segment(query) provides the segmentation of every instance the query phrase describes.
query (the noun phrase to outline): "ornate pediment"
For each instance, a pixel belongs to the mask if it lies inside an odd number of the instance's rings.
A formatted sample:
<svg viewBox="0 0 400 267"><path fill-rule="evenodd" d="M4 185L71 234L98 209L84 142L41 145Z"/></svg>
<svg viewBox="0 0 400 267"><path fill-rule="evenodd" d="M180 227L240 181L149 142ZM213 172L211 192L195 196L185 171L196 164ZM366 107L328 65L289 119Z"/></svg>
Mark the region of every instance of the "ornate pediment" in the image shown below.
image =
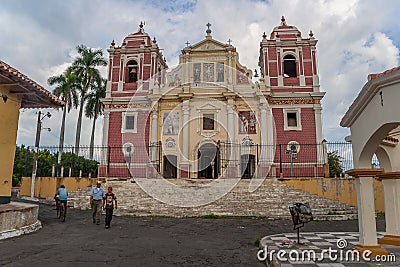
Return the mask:
<svg viewBox="0 0 400 267"><path fill-rule="evenodd" d="M216 106L211 103L206 103L208 104L205 104L197 108L199 110L220 110L220 108Z"/></svg>
<svg viewBox="0 0 400 267"><path fill-rule="evenodd" d="M220 42L213 39L206 39L194 45L187 48L185 49L189 49L192 51L211 51L209 50L218 51L222 51L226 50L227 47L231 47L227 44L224 44Z"/></svg>

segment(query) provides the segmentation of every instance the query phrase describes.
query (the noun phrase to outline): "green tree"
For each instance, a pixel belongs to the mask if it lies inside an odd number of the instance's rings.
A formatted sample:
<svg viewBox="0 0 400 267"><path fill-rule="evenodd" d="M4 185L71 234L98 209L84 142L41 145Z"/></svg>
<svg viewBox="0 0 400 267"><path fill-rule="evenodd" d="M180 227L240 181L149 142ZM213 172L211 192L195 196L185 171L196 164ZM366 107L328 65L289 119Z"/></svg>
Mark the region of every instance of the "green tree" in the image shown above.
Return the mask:
<svg viewBox="0 0 400 267"><path fill-rule="evenodd" d="M82 117L84 105L88 91L91 85L95 82L101 83L101 76L98 67L107 65L107 61L103 58L103 54L102 50L89 48L83 45L79 45L77 48L79 55L73 62L72 66L76 75L80 76L82 80L82 87L80 91L80 97L79 112L76 131L75 150L75 154L79 153L80 138L81 132Z"/></svg>
<svg viewBox="0 0 400 267"><path fill-rule="evenodd" d="M343 158L342 157L338 155L338 151L334 151L332 152L328 152L328 160L330 177L339 177L341 176L343 172L342 161Z"/></svg>
<svg viewBox="0 0 400 267"><path fill-rule="evenodd" d="M51 177L52 175L53 165L56 165L57 161L57 154L53 154L47 149L43 149L45 150L41 150L38 152L37 173L37 177Z"/></svg>
<svg viewBox="0 0 400 267"><path fill-rule="evenodd" d="M63 175L64 177L68 177L70 168L71 168L71 176L74 177L79 177L80 173L81 170L82 172L82 177L88 177L90 172L92 178L93 177L97 177L98 162L93 160L87 159L81 156L76 155L71 152L68 152L63 154L61 159L60 166L64 166L64 171Z"/></svg>
<svg viewBox="0 0 400 267"><path fill-rule="evenodd" d="M58 152L54 153L46 148L38 151L38 162L37 177L51 177L52 175L53 165L60 169L63 165L64 167L63 177L68 177L70 167L72 171L71 176L75 177L79 177L80 171L82 171L82 177L88 177L90 172L91 177L97 177L98 166L98 162L93 160L87 159L81 156L77 156L71 152L67 152L62 154L59 164L57 164ZM32 172L34 153L33 149L26 148L24 145L16 146L13 175L13 186L16 186L21 180L21 176L32 176Z"/></svg>
<svg viewBox="0 0 400 267"><path fill-rule="evenodd" d="M17 146L16 148L14 162L14 166L12 180L12 185L14 186L18 185L21 180L22 176L30 176L32 171L33 163L33 151L29 149L29 147L26 148L23 144L21 147Z"/></svg>
<svg viewBox="0 0 400 267"><path fill-rule="evenodd" d="M56 84L56 86L53 92L56 96L60 97L65 103L63 110L63 114L61 124L59 144L58 162L60 162L63 151L64 144L65 126L66 116L67 112L69 113L72 107L77 108L79 102L78 97L78 91L80 83L79 77L74 74L72 67L68 67L66 71L62 74L57 76L53 76L48 79L48 84L52 86Z"/></svg>
<svg viewBox="0 0 400 267"><path fill-rule="evenodd" d="M87 95L87 103L85 109L85 114L89 119L93 118L93 122L90 143L90 159L93 159L94 147L94 141L96 122L98 116L103 114L104 106L100 99L105 97L106 95L106 86L107 80L102 78L100 83L97 82L93 84L91 88L91 92Z"/></svg>

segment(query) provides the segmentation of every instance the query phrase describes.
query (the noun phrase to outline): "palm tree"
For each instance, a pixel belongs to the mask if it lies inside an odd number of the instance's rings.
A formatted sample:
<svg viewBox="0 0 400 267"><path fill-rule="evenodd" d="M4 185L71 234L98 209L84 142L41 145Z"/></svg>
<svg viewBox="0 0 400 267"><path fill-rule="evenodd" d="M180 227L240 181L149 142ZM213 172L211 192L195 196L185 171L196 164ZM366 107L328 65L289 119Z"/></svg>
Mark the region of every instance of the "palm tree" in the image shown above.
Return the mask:
<svg viewBox="0 0 400 267"><path fill-rule="evenodd" d="M57 85L53 91L54 94L59 97L63 100L65 104L63 108L63 113L61 127L60 132L59 147L58 162L60 162L62 153L63 153L64 139L65 127L66 113L70 111L72 107L77 107L79 102L78 97L77 89L80 82L79 77L75 76L71 67L68 67L66 71L62 74L57 76L53 76L48 79L48 84L52 86L53 85Z"/></svg>
<svg viewBox="0 0 400 267"><path fill-rule="evenodd" d="M102 50L89 48L83 45L79 45L77 48L79 55L73 62L72 66L76 75L82 77L82 89L80 92L81 96L80 103L79 112L76 131L75 154L79 154L80 137L81 133L82 115L87 92L92 83L96 82L101 83L101 76L99 70L96 68L98 67L107 65L107 61L103 58L103 54Z"/></svg>
<svg viewBox="0 0 400 267"><path fill-rule="evenodd" d="M85 116L89 118L93 118L93 122L91 135L90 146L90 159L93 159L94 145L94 141L96 122L98 116L103 114L104 106L100 99L105 97L106 95L106 86L107 80L105 79L101 79L101 81L102 82L93 84L91 88L91 92L87 95L87 103L85 107Z"/></svg>

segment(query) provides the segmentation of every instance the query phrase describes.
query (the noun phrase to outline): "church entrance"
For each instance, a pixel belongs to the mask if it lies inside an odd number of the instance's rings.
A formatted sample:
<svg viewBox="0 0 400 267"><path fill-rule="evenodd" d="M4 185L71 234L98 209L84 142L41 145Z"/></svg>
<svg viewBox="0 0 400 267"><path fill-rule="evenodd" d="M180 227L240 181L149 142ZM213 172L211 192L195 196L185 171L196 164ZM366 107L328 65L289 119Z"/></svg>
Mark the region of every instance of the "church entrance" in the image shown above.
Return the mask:
<svg viewBox="0 0 400 267"><path fill-rule="evenodd" d="M255 155L249 154L243 154L245 155L241 155L241 172L242 176L240 177L247 179L252 178L253 174L254 176L255 168Z"/></svg>
<svg viewBox="0 0 400 267"><path fill-rule="evenodd" d="M163 163L164 168L163 175L164 178L177 178L177 156L171 155L167 155L163 157Z"/></svg>
<svg viewBox="0 0 400 267"><path fill-rule="evenodd" d="M198 153L198 178L214 179L218 178L218 175L220 171L220 159L219 150L218 148L215 144L209 143L205 144L204 144L199 148Z"/></svg>

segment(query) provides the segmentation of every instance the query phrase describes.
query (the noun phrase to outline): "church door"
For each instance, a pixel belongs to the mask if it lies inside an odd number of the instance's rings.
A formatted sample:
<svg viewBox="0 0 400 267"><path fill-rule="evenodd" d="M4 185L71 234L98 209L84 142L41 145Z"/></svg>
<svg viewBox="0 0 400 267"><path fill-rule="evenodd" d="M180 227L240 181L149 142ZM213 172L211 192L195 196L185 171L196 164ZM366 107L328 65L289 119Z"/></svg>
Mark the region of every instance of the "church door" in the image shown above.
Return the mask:
<svg viewBox="0 0 400 267"><path fill-rule="evenodd" d="M177 156L171 155L167 155L163 157L164 167L163 177L166 178L177 178Z"/></svg>
<svg viewBox="0 0 400 267"><path fill-rule="evenodd" d="M213 144L212 143L208 143L201 146L198 151L198 178L214 179L219 177L218 176L220 163L219 151L217 147Z"/></svg>
<svg viewBox="0 0 400 267"><path fill-rule="evenodd" d="M241 170L242 178L248 178L246 179L252 178L253 174L254 176L255 168L255 155L249 154L243 154L245 155L241 155Z"/></svg>

